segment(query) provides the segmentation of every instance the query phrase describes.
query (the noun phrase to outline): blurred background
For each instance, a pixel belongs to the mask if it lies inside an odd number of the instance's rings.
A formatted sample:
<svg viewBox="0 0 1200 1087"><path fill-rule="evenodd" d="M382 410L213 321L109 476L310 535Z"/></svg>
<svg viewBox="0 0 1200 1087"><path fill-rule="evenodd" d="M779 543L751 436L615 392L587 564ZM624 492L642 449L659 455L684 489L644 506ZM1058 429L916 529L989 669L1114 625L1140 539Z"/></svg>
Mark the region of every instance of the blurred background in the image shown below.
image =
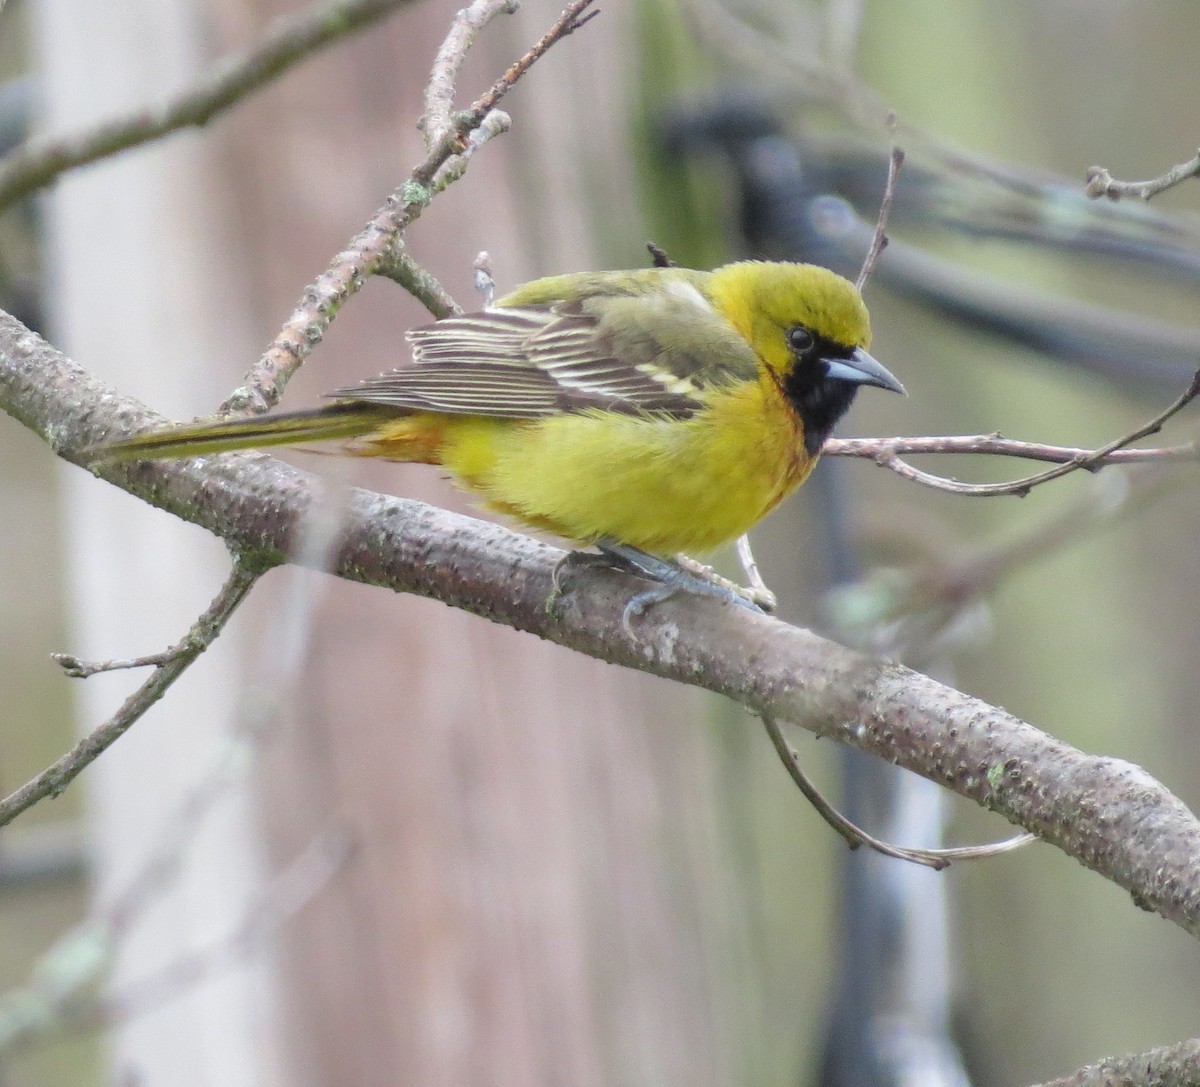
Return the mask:
<svg viewBox="0 0 1200 1087"><path fill-rule="evenodd" d="M758 723L723 701L612 668L435 604L283 569L260 584L217 647L75 786L0 832L0 1080L18 1087L97 1083L734 1084L1038 1082L1097 1059L1189 1037L1200 1001L1200 957L1186 935L1048 846L934 873L849 855L789 783ZM489 250L500 289L552 271L643 266L651 237L683 265L769 254L857 267L859 236L878 212L894 110L910 161L900 177L889 248L867 290L878 357L907 384L909 398L860 397L843 435L988 433L1090 447L1133 429L1181 392L1194 364L1198 189L1186 184L1147 206L1085 200L1085 171L1100 162L1121 178L1152 177L1196 149L1189 74L1200 32L1196 5L1118 0L644 3L615 4L540 62L505 104L515 122L409 232L409 249L468 307L474 255ZM926 490L863 462L825 461L816 480L755 533L757 560L787 619L896 654L1086 750L1140 763L1194 808L1200 796L1192 710L1200 698L1190 470L1073 476L1018 498L976 499ZM0 219L0 302L113 385L177 419L209 413L256 358L311 281L422 156L415 124L430 63L456 5L427 0L314 58L209 126L77 173ZM153 652L177 640L221 585L228 562L221 544L65 465L12 420L0 428L0 493L7 529L0 597L0 785L8 794L114 711L140 674L67 680L48 655L59 649L97 660ZM68 131L170 96L298 5L278 0L140 0L111 8L65 0L11 0L0 13L1 136ZM796 731L803 764L878 833L921 834L967 843L1006 835L1003 821L854 761ZM287 394L287 405L404 362L403 331L424 315L394 284L378 281L348 305ZM532 0L485 31L459 83L465 104L543 33L558 11L552 0ZM347 484L470 508L431 471L324 459L332 515ZM979 587L936 638L895 639L905 577ZM929 469L977 480L1025 474L1020 463L925 459ZM1195 436L1187 413L1171 423L1166 442Z"/></svg>

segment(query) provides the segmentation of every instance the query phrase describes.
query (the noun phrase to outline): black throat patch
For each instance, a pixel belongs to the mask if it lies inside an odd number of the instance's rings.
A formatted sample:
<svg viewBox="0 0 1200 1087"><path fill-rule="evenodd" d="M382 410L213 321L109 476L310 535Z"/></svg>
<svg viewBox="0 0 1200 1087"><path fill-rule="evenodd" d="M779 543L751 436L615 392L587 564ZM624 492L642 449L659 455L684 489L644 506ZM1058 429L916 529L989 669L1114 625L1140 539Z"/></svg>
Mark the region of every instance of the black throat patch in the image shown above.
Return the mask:
<svg viewBox="0 0 1200 1087"><path fill-rule="evenodd" d="M812 456L816 456L838 422L851 406L859 389L859 384L829 377L821 360L825 358L851 358L854 350L819 336L812 347L796 360L796 364L783 381L783 392L796 410L803 424L805 449Z"/></svg>

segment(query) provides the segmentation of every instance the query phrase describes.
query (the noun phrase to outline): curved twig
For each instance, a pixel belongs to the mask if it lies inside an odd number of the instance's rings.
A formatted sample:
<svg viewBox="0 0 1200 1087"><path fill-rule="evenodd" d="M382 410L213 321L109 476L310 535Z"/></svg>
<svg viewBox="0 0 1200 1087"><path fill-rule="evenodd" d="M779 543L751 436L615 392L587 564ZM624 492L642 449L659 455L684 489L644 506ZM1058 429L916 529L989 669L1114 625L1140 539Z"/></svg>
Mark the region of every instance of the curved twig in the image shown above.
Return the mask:
<svg viewBox="0 0 1200 1087"><path fill-rule="evenodd" d="M1160 430L1164 423L1190 403L1200 392L1200 371L1196 371L1186 390L1169 406L1145 424L1095 450L1078 450L1014 441L993 435L953 438L888 439L875 441L831 439L822 451L827 455L868 457L905 478L938 489L966 496L993 497L1008 495L1023 497L1035 487L1079 470L1094 471L1107 464L1119 461L1181 459L1196 459L1197 453L1195 443L1165 449L1126 451L1125 447ZM966 483L920 470L903 460L901 450L910 453L983 453L1057 462L1056 467L1011 481L998 483Z"/></svg>
<svg viewBox="0 0 1200 1087"><path fill-rule="evenodd" d="M1000 842L975 846L940 848L900 847L877 838L853 822L829 803L800 765L798 752L788 743L774 717L766 713L760 715L775 749L792 780L821 817L854 849L865 846L882 855L941 870L958 860L983 859L1007 853L1035 841L1037 836L1027 833L1019 834Z"/></svg>
<svg viewBox="0 0 1200 1087"><path fill-rule="evenodd" d="M1145 201L1191 178L1200 176L1200 151L1191 159L1173 167L1156 178L1144 181L1128 182L1114 179L1104 166L1093 166L1088 171L1085 192L1089 197L1096 198L1104 197L1114 201L1127 197L1136 197Z"/></svg>

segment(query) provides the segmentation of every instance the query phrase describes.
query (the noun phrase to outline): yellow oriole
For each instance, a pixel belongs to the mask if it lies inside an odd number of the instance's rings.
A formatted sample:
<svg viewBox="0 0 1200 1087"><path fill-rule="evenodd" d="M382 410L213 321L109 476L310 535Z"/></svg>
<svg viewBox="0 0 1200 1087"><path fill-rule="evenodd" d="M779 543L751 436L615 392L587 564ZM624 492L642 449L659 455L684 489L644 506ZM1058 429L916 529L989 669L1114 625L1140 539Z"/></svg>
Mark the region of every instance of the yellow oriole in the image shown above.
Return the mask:
<svg viewBox="0 0 1200 1087"><path fill-rule="evenodd" d="M337 391L334 403L318 409L170 428L132 437L97 450L98 461L191 456L244 448L344 439L348 454L440 465L487 506L529 526L629 557L630 549L644 557L708 551L743 534L808 477L824 442L863 384L903 392L901 384L868 353L871 325L859 291L847 280L821 267L793 263L739 262L706 273L673 267L553 276L526 284L482 312L448 318L410 331L413 364ZM657 567L638 563L639 569L658 578Z"/></svg>

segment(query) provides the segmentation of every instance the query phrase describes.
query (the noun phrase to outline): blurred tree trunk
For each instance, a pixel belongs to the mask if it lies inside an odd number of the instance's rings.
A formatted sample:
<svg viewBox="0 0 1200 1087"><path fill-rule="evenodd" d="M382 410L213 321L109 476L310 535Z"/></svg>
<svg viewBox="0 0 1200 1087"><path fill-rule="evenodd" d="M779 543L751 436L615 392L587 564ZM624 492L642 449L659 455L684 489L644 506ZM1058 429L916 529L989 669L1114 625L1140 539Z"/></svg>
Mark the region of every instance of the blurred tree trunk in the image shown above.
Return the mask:
<svg viewBox="0 0 1200 1087"><path fill-rule="evenodd" d="M274 868L283 867L330 824L351 830L357 857L283 931L278 962L262 953L167 998L115 1031L117 1069L151 1083L506 1084L637 1082L698 1085L729 1082L743 1058L724 1006L722 952L734 912L714 873L713 778L698 698L435 605L285 570L259 589L222 644L91 773L102 903L121 893L170 824L170 816L268 697L278 717L259 794L235 791L177 841L183 876L151 883L123 931L113 987L148 976L270 914L255 830L266 807ZM446 2L412 10L300 69L214 126L67 179L51 203L55 336L117 385L179 418L208 411L230 389L314 277L421 155L415 122L430 61L454 10ZM610 14L553 52L509 102L517 130L477 157L468 180L437 201L409 238L413 250L468 306L474 252L491 249L501 289L537 274L610 264L598 245L624 235L626 260L642 239L619 141L631 23ZM149 652L175 641L217 588L228 563L220 545L68 469L75 646L95 658ZM254 39L286 3L133 4L91 19L73 3L46 4L39 38L53 131L164 97L212 57ZM406 361L403 330L427 317L393 285L380 281L352 302L289 395L290 404L312 402L318 392ZM542 1L490 29L466 68L464 98L477 93L544 31L558 9ZM324 474L452 505L462 500L429 471L321 461ZM88 727L109 713L135 680L121 673L90 680L81 695ZM317 600L306 646L304 605Z"/></svg>
<svg viewBox="0 0 1200 1087"><path fill-rule="evenodd" d="M274 593L319 592L320 601L299 687L288 692L294 725L272 754L266 779L275 854L283 863L330 822L349 827L360 848L355 861L286 933L288 1013L297 1064L317 1083L499 1085L646 1082L695 1085L730 1082L731 1049L719 1042L709 924L720 912L711 892L709 772L697 698L428 602L297 575L278 578ZM241 212L237 253L256 289L254 317L264 343L313 276L422 154L414 125L431 59L455 8L439 2L412 10L291 76L230 120L230 176ZM408 238L412 249L469 308L472 258L482 247L492 251L500 290L542 273L603 266L596 227L642 241L624 167L621 57L630 49L630 13L609 14L550 53L508 103L515 130L474 159L468 179L437 200ZM406 362L403 329L429 318L393 285L380 281L349 305L288 399L308 404L319 391ZM470 58L460 97L464 105L544 32L560 6L544 0L494 24ZM353 464L343 472L360 484L461 507L463 499L427 469ZM227 43L248 38L247 4L230 0L219 6ZM255 27L289 4L262 2L254 10Z"/></svg>
<svg viewBox="0 0 1200 1087"><path fill-rule="evenodd" d="M217 401L239 361L255 349L239 302L243 285L210 144L187 137L72 175L47 200L51 336L117 386L168 412L185 415ZM254 798L247 787L230 789L174 843L169 817L228 745L237 702L234 689L213 679L234 666L241 638L232 630L209 661L88 773L91 824L95 844L97 908L104 910L126 895L164 839L180 861L179 875L161 874L128 898L125 918L117 927L112 986L117 993L195 951L219 943L244 922L262 888ZM96 660L152 652L176 641L220 586L229 563L221 545L73 469L63 468L72 648ZM113 7L49 0L34 12L46 131L67 132L185 87L206 59L198 45L203 12L198 5L141 0ZM196 982L115 1028L112 1048L118 1077L125 1082L238 1085L281 1082L270 960L263 955ZM122 672L77 685L82 729L90 729L112 713L145 672Z"/></svg>

